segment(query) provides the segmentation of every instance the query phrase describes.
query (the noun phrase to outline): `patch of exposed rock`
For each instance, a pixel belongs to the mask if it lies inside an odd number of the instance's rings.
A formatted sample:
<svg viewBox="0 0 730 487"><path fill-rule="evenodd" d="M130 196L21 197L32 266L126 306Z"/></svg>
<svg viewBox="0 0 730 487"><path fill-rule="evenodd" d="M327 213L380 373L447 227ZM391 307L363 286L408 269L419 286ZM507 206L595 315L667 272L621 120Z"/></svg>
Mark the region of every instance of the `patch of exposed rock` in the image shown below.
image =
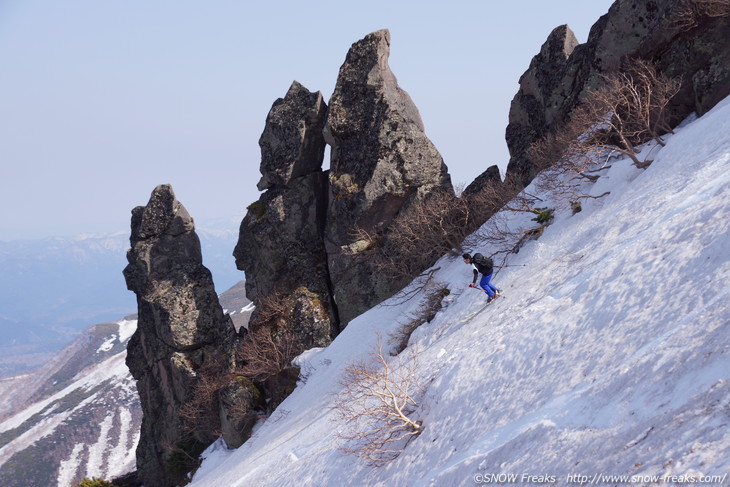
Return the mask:
<svg viewBox="0 0 730 487"><path fill-rule="evenodd" d="M585 44L578 44L568 26L560 26L552 32L520 80L520 88L511 105L506 137L511 156L506 178L524 187L536 175L536 169L526 154L530 145L566 120L572 110L589 91L602 85L600 74L621 70L629 59L637 58L654 62L660 72L669 76L681 76L684 82L682 90L672 101L673 124L695 111L701 115L730 93L730 52L727 41L730 36L730 12L721 12L710 15L697 8L704 3L691 0L617 0L606 14L595 23ZM687 22L686 13L694 8L691 21Z"/></svg>
<svg viewBox="0 0 730 487"><path fill-rule="evenodd" d="M209 270L202 265L200 242L194 230L194 221L177 199L169 185L159 185L153 192L147 206L133 209L128 264L124 271L127 287L137 295L138 309L138 327L128 344L127 365L136 381L143 412L141 437L137 451L137 467L142 481L148 487L167 487L176 485L185 473L183 455L195 455L216 438L206 425L191 431L184 429L180 415L181 406L190 401L193 388L199 378L198 371L215 360L225 363L231 353L235 332L229 316L224 314L218 300Z"/></svg>
<svg viewBox="0 0 730 487"><path fill-rule="evenodd" d="M329 197L325 235L329 269L341 321L345 323L399 290L406 283L389 281L374 268L365 251L367 243L358 240L354 230L361 229L370 234L377 234L387 241L389 227L394 218L435 190L453 191L447 169L438 151L426 136L419 112L409 95L400 87L388 64L390 49L390 34L386 29L370 34L352 45L340 70L335 89L329 104L325 136L332 148L329 178Z"/></svg>
<svg viewBox="0 0 730 487"><path fill-rule="evenodd" d="M484 190L491 185L499 185L502 181L500 174L499 167L496 165L492 165L482 173L464 189L462 196L467 197L477 194Z"/></svg>

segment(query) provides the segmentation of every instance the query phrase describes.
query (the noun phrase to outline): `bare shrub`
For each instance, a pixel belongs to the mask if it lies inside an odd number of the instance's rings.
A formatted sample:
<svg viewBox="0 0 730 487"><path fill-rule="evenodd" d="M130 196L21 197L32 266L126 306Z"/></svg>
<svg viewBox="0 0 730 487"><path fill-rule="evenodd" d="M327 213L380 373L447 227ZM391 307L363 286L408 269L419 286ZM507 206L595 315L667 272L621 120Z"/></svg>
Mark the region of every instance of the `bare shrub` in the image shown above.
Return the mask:
<svg viewBox="0 0 730 487"><path fill-rule="evenodd" d="M588 93L584 102L573 111L569 120L558 129L532 144L528 152L529 157L543 173L537 187L559 200L570 202L571 206L581 199L590 197L583 190L586 182L596 182L599 172L608 168L607 163L613 154L622 154L630 158L635 166L642 168L648 167L652 161L639 159L637 146L652 139L661 145L666 144L660 134L671 133L669 103L681 87L681 80L665 76L657 71L653 64L641 60L632 60L624 71L603 75L603 86Z"/></svg>
<svg viewBox="0 0 730 487"><path fill-rule="evenodd" d="M585 160L589 156L604 154L608 151L616 151L629 157L638 168L647 167L652 161L639 161L637 146L651 139L664 146L661 132L670 132L668 106L670 101L677 93L681 87L681 80L660 74L651 63L640 60L634 60L629 63L627 70L603 75L604 87L589 92L586 102L571 115L571 124L576 124L572 131L583 130L570 146L568 153L577 158L580 164L585 165L581 158Z"/></svg>
<svg viewBox="0 0 730 487"><path fill-rule="evenodd" d="M580 109L580 115L576 112L573 119L558 130L533 143L528 150L528 155L541 172L541 176L536 179L536 186L537 190L552 196L557 202L572 201L587 197L582 190L586 182L594 182L598 179L600 171L611 167L606 164L598 165L595 161L606 161L608 154L615 150L601 146L595 146L583 144L580 139L586 131L591 129L586 109Z"/></svg>
<svg viewBox="0 0 730 487"><path fill-rule="evenodd" d="M625 125L629 127L627 138L628 142L636 144L652 139L664 147L665 143L661 137L661 133L674 133L670 123L669 103L679 91L682 85L682 78L671 78L659 72L653 63L639 59L635 59L630 62L626 71L604 76L609 91L618 92L618 100L613 108L626 119Z"/></svg>
<svg viewBox="0 0 730 487"><path fill-rule="evenodd" d="M353 239L362 243L369 255L377 272L393 280L409 280L419 275L442 256L446 254L459 255L463 252L465 239L480 226L507 201L514 196L514 191L498 181L487 185L480 190L465 194L458 189L456 193L445 191L435 192L400 215L393 221L386 233L370 233L361 228L355 230Z"/></svg>
<svg viewBox="0 0 730 487"><path fill-rule="evenodd" d="M672 26L682 31L688 31L698 26L706 19L725 17L730 16L730 0L683 0L679 7L673 13L670 21Z"/></svg>
<svg viewBox="0 0 730 487"><path fill-rule="evenodd" d="M375 262L378 270L393 278L410 277L418 274L426 267L446 253L460 251L462 242L472 219L470 204L465 200L457 197L449 191L439 191L431 194L398 216L390 226L387 234L379 236L380 242L376 241L373 248L377 249Z"/></svg>
<svg viewBox="0 0 730 487"><path fill-rule="evenodd" d="M508 209L493 216L474 236L474 243L482 246L486 245L498 250L490 257L493 258L499 254L516 253L519 247L518 244L525 233L520 229L513 229L509 223Z"/></svg>
<svg viewBox="0 0 730 487"><path fill-rule="evenodd" d="M523 244L530 239L538 238L545 226L549 224L551 219L540 221L540 215L551 213L552 209L537 207L544 202L541 198L524 191L514 196L477 231L470 235L465 241L465 247L474 248L488 246L493 250L489 256L497 261L498 256L503 256L502 262L506 261L506 255L512 253L518 253ZM539 222L537 229L533 224L517 225L513 216L517 213L523 213L531 216L531 221Z"/></svg>
<svg viewBox="0 0 730 487"><path fill-rule="evenodd" d="M233 383L244 378L250 380L251 388L255 382L260 387L268 380L291 366L291 361L304 350L302 341L294 334L284 329L273 331L271 326L261 326L240 340L235 349L235 367L231 366L229 359L223 356L208 357L204 366L196 371L196 380L187 399L182 405L179 412L182 430L190 435L202 430L217 435L221 434L220 406L222 397ZM247 402L248 396L227 398L226 411L230 421L237 422L256 415L251 403Z"/></svg>
<svg viewBox="0 0 730 487"><path fill-rule="evenodd" d="M396 346L396 354L400 353L407 348L410 337L415 330L424 323L430 322L443 307L443 299L451 293L444 283L437 282L431 282L416 310L408 315L405 322L401 323L397 331L390 336L391 340Z"/></svg>
<svg viewBox="0 0 730 487"><path fill-rule="evenodd" d="M258 382L262 382L290 366L293 359L304 351L304 346L301 339L294 333L286 329L273 330L271 326L262 326L247 334L240 342L236 350L236 374L244 376Z"/></svg>
<svg viewBox="0 0 730 487"><path fill-rule="evenodd" d="M486 185L477 191L474 191L469 194L464 194L460 197L465 200L471 210L473 217L467 229L467 234L471 234L484 223L518 195L520 193L514 183L504 182L494 182Z"/></svg>
<svg viewBox="0 0 730 487"><path fill-rule="evenodd" d="M395 294L390 301L381 303L381 306L399 306L412 299L423 291L428 289L436 282L434 278L436 272L442 268L440 267L430 269L415 277L411 283L411 284Z"/></svg>
<svg viewBox="0 0 730 487"><path fill-rule="evenodd" d="M204 365L196 371L196 379L185 402L180 406L179 413L183 432L192 435L200 431L209 432L213 435L221 435L221 426L219 412L219 405L220 391L226 387L231 378L230 369L226 367L225 361L222 356L209 356Z"/></svg>
<svg viewBox="0 0 730 487"><path fill-rule="evenodd" d="M249 321L249 328L254 329L259 326L263 325L276 326L282 326L291 320L292 310L289 302L285 297L284 293L278 290L273 290L265 295L260 295L256 297L255 308Z"/></svg>
<svg viewBox="0 0 730 487"><path fill-rule="evenodd" d="M409 441L421 433L423 429L421 421L415 420L413 416L418 407L417 397L423 392L416 380L416 358L414 350L406 359L402 354L394 359L395 364L389 364L383 354L382 341L378 336L378 343L367 360L356 362L346 368L341 381L342 389L333 406L337 419L344 423L340 433L340 438L345 441L342 451L361 458L373 465L381 465L394 459L403 452Z"/></svg>

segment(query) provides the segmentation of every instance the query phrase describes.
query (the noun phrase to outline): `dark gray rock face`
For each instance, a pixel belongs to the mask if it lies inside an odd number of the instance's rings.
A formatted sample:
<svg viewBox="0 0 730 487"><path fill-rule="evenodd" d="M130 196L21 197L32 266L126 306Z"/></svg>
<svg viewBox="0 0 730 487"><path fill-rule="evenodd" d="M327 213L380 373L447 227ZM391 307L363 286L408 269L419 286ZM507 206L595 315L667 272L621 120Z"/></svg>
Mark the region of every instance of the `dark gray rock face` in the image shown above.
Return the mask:
<svg viewBox="0 0 730 487"><path fill-rule="evenodd" d="M654 61L660 71L670 76L681 76L685 84L673 103L677 118L682 119L695 110L700 116L705 113L730 92L730 10L725 5L723 13L717 9L713 15L705 15L702 4L707 2L687 0L656 0L645 2L617 0L602 19L592 29L587 44L594 60L592 64L603 72L618 70L628 56ZM695 23L687 26L684 20L690 11Z"/></svg>
<svg viewBox="0 0 730 487"><path fill-rule="evenodd" d="M358 228L379 236L379 241L387 243L389 226L395 217L408 212L412 205L438 190L453 191L446 167L437 150L425 135L419 112L407 93L400 88L388 65L390 34L385 30L370 34L352 46L341 69L329 107L325 106L319 93L311 93L295 81L285 97L276 101L271 108L260 142L262 153L260 189L268 189L257 202L250 206L241 226L239 242L234 251L238 268L247 272L247 296L260 302L268 296L277 296L296 317L295 331L310 345L326 345L348 321L399 290L406 282L395 282L377 274L366 252L368 246L353 235ZM331 145L331 168L328 173L321 170L325 141ZM258 314L254 311L251 320L256 327Z"/></svg>
<svg viewBox="0 0 730 487"><path fill-rule="evenodd" d="M321 170L325 145L323 131L327 108L319 92L312 93L295 81L285 97L273 103L260 142L262 154L260 188L268 188L256 203L251 204L241 226L239 241L234 251L237 268L246 272L246 293L250 300L275 296L289 309L300 309L305 299L321 304L316 311L301 314L291 329L309 346L326 346L339 331L339 324L331 293L323 235L325 225L327 200L327 187L326 174ZM258 326L260 313L255 309L250 320L253 327Z"/></svg>
<svg viewBox="0 0 730 487"><path fill-rule="evenodd" d="M536 170L524 155L531 143L541 137L554 122L562 120L564 113L564 101L570 97L571 79L566 74L569 70L569 58L578 43L573 33L566 24L553 30L537 55L532 60L528 69L520 79L520 89L511 104L506 138L512 156L507 171L507 175L516 174L522 175L522 182L526 185L536 174Z"/></svg>
<svg viewBox="0 0 730 487"><path fill-rule="evenodd" d="M262 156L260 170L263 176L258 185L258 190L264 190L274 186L286 186L294 179L316 172L320 172L324 155L325 143L322 135L327 107L320 92L311 93L298 82L294 81L284 98L275 101L267 117L265 128L259 140Z"/></svg>
<svg viewBox="0 0 730 487"><path fill-rule="evenodd" d="M471 183L464 189L462 196L467 197L477 194L490 184L501 184L502 180L500 174L499 168L497 165L493 165L481 174Z"/></svg>
<svg viewBox="0 0 730 487"><path fill-rule="evenodd" d="M378 275L366 255L360 252L366 248L353 235L353 230L360 228L371 234L378 233L386 239L389 225L396 216L435 190L453 191L447 169L438 151L426 136L418 110L408 94L398 86L396 78L388 66L390 35L386 29L372 33L352 45L340 70L337 83L330 104L324 138L332 146L329 179L329 200L325 238L330 273L341 321L345 323L397 291L405 282L391 282Z"/></svg>
<svg viewBox="0 0 730 487"><path fill-rule="evenodd" d="M131 248L128 253L129 265L123 270L128 288L138 296L138 328L128 344L127 365L136 381L143 412L141 437L137 451L137 467L144 484L150 487L167 487L177 485L183 472L178 471L174 460L181 450L193 453L215 439L213 432L202 429L190 435L183 431L179 413L181 405L186 403L198 378L198 370L217 356L230 356L235 333L233 325L228 315L224 315L215 292L210 272L203 266L199 240L195 232L192 218L178 201L169 185L160 185L154 190L147 206L134 208L132 215Z"/></svg>
<svg viewBox="0 0 730 487"><path fill-rule="evenodd" d="M641 2L634 0L617 0L605 15L595 23L585 44L578 44L567 26L558 27L553 31L520 80L520 88L512 102L506 136L511 157L507 170L507 179L521 186L528 185L537 172L525 153L532 143L566 120L572 110L589 91L602 85L600 75L621 69L628 59L638 58L655 62L659 71L669 76L682 76L684 82L683 89L674 99L671 107L676 123L694 111L702 115L730 92L730 51L727 41L730 36L730 11L724 15L710 16L697 14L693 26L683 25L680 19L683 10L692 3L685 0L654 0Z"/></svg>

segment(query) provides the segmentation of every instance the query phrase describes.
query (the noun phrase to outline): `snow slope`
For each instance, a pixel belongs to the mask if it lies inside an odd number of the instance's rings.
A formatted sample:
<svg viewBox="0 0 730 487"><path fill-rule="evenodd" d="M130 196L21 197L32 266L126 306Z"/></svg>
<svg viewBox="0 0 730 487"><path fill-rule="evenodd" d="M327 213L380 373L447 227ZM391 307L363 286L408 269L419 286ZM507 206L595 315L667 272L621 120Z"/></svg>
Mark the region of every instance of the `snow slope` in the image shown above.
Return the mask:
<svg viewBox="0 0 730 487"><path fill-rule="evenodd" d="M135 382L125 363L127 342L136 328L137 320L126 320L92 326L61 352L46 367L13 382L14 388L4 392L11 396L18 396L22 402L16 403L16 413L0 422L0 484L4 487L70 487L77 484L83 477L115 477L135 470L135 451L139 438L142 415ZM29 389L26 394L21 394L24 388Z"/></svg>
<svg viewBox="0 0 730 487"><path fill-rule="evenodd" d="M367 355L377 341L376 331L387 337L418 304L418 299L399 304L393 300L360 316L326 349L306 353L308 377L245 445L233 452L216 442L190 486L463 486L500 481L511 483L675 484L690 480L726 482L730 467L730 283L730 98L707 114L682 126L663 148L653 148L654 164L640 171L625 160L615 160L591 190L596 196L610 190L610 196L584 202L582 213L560 211L540 239L527 244L494 279L505 295L479 312L485 295L467 288L472 271L458 259L443 257L435 277L452 289L445 308L413 334L409 347L417 347L418 375L426 390L415 415L426 428L396 460L377 468L342 453L337 433L342 427L331 408L344 366Z"/></svg>

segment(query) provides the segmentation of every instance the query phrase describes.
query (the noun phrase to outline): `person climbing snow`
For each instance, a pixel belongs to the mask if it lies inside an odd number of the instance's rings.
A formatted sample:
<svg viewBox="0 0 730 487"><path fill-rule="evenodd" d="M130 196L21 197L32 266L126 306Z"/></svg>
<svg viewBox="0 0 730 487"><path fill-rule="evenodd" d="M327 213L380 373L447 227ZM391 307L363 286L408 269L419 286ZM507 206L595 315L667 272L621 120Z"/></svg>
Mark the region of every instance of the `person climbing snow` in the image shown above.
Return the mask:
<svg viewBox="0 0 730 487"><path fill-rule="evenodd" d="M494 267L492 259L484 256L480 253L476 253L472 257L468 252L462 255L465 264L471 264L473 268L473 281L468 287L476 288L476 282L479 274L482 273L482 278L479 283L479 287L488 295L487 303L489 303L499 295L502 292L490 282L493 276L493 271Z"/></svg>

